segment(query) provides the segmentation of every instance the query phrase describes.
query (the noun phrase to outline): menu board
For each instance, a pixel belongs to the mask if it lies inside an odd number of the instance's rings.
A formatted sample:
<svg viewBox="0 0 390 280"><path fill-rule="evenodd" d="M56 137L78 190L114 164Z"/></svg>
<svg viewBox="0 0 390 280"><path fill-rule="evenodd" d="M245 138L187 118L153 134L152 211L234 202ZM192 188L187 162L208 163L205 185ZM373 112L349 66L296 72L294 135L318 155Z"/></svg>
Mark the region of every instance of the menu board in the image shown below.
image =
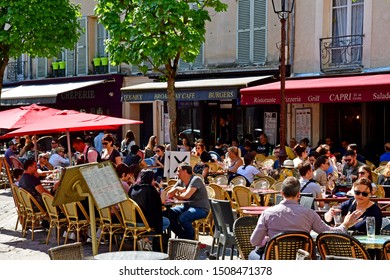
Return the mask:
<svg viewBox="0 0 390 280"><path fill-rule="evenodd" d="M295 124L296 130L295 137L298 142L304 138L308 138L310 143L311 141L311 130L312 126L311 121L311 108L297 108L295 112L295 116L296 120Z"/></svg>
<svg viewBox="0 0 390 280"><path fill-rule="evenodd" d="M125 193L121 183L110 161L80 168L80 172L86 183L97 205L97 208L100 209L117 204L127 199L127 195Z"/></svg>
<svg viewBox="0 0 390 280"><path fill-rule="evenodd" d="M264 132L267 136L268 142L273 145L275 145L277 141L276 136L277 138L277 115L279 115L275 112L264 112Z"/></svg>

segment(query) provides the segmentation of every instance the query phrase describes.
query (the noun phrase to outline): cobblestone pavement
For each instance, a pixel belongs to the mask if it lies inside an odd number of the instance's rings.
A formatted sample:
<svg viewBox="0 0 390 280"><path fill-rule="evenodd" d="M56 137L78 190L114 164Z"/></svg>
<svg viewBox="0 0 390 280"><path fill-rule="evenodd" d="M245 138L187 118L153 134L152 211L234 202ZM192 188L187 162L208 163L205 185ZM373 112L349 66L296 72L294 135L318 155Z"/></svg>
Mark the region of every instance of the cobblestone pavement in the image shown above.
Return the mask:
<svg viewBox="0 0 390 280"><path fill-rule="evenodd" d="M12 195L11 189L0 189L0 260L50 260L47 252L50 247L56 246L56 242L55 231L52 232L49 244L44 244L47 236L47 231L43 230L36 230L34 236L34 241L31 240L31 232L28 232L26 238L22 238L21 227L20 223L15 231L17 216L16 210ZM206 259L206 251L210 251L210 247L212 240L211 236L200 235L200 241L206 245L200 256L200 259ZM92 245L89 243L84 243L84 254L86 258L92 258ZM99 245L99 253L108 252L108 245ZM113 244L113 251L118 248ZM230 254L230 250L227 250L226 255ZM61 239L61 244L63 244L64 238ZM229 259L228 255L225 259ZM235 251L235 256L237 255Z"/></svg>

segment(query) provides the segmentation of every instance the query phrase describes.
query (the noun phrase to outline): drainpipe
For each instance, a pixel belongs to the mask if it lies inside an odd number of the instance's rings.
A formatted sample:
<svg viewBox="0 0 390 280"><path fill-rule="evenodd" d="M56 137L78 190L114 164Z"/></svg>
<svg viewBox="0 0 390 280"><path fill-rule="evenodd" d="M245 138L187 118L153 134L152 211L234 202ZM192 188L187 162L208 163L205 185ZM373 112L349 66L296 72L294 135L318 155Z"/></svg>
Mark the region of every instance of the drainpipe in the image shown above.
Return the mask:
<svg viewBox="0 0 390 280"><path fill-rule="evenodd" d="M297 1L295 1L294 8L290 17L289 36L289 41L288 39L289 47L289 54L288 58L289 58L288 62L290 66L290 76L293 75L294 71L294 61L295 39L295 17L297 6ZM287 137L286 141L288 141L292 138L293 134L293 123L292 119L293 117L293 109L292 104L287 104ZM298 138L297 141L299 141Z"/></svg>

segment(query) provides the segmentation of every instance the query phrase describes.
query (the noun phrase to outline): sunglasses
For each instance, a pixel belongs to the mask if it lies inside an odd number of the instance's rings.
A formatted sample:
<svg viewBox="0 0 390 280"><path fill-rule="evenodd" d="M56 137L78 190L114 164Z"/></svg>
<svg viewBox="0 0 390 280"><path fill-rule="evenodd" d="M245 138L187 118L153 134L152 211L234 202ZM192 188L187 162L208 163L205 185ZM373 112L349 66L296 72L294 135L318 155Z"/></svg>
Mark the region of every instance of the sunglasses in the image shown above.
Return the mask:
<svg viewBox="0 0 390 280"><path fill-rule="evenodd" d="M364 175L366 173L364 172L358 172L359 175Z"/></svg>
<svg viewBox="0 0 390 280"><path fill-rule="evenodd" d="M160 150L156 150L155 154L156 153L158 153L162 151Z"/></svg>
<svg viewBox="0 0 390 280"><path fill-rule="evenodd" d="M102 145L108 145L108 142L103 142Z"/></svg>
<svg viewBox="0 0 390 280"><path fill-rule="evenodd" d="M360 194L364 197L366 197L371 193L367 192L363 192L355 190L354 189L354 194L357 196L361 195Z"/></svg>

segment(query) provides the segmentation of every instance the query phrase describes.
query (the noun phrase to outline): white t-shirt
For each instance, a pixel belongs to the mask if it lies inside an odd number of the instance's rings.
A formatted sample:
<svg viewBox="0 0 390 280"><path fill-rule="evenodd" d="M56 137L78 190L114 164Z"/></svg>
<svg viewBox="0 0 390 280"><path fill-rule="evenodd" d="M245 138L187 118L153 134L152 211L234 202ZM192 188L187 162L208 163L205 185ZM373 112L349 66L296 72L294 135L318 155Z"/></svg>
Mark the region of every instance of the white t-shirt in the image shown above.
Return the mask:
<svg viewBox="0 0 390 280"><path fill-rule="evenodd" d="M246 166L246 168L244 164L244 166L241 166L238 168L236 173L239 175L244 176L251 184L254 180L254 176L261 172L255 167L251 165Z"/></svg>

